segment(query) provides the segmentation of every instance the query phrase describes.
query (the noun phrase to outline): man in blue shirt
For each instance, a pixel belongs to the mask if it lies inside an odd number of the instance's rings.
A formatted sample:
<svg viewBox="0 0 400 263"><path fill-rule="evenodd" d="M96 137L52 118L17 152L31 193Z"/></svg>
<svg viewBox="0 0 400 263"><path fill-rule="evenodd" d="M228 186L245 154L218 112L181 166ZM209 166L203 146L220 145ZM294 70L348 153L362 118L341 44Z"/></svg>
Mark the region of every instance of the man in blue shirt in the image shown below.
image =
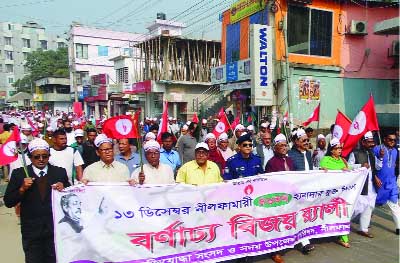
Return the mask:
<svg viewBox="0 0 400 263"><path fill-rule="evenodd" d="M174 173L174 175L181 165L181 160L178 152L172 149L174 142L174 137L171 133L167 132L164 132L161 137L162 143L162 147L160 150L160 162L168 165L173 169Z"/></svg>
<svg viewBox="0 0 400 263"><path fill-rule="evenodd" d="M225 167L223 176L224 180L230 180L239 178L244 177L252 176L264 173L260 157L252 153L252 147L253 147L251 135L246 133L244 133L238 138L237 143L239 147L239 152L228 159Z"/></svg>
<svg viewBox="0 0 400 263"><path fill-rule="evenodd" d="M131 144L129 140L130 139L119 139L118 141L118 145L120 153L115 156L115 160L126 165L128 167L129 173L130 174L138 167L140 166L140 158L138 153L132 152Z"/></svg>

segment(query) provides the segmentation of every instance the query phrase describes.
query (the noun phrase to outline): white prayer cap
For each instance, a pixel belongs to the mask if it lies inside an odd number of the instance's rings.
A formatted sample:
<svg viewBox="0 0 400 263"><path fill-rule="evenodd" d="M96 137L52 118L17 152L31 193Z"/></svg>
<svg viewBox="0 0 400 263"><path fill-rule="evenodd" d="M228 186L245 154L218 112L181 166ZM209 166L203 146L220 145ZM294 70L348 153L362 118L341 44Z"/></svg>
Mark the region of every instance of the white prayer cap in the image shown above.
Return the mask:
<svg viewBox="0 0 400 263"><path fill-rule="evenodd" d="M188 130L188 125L184 124L186 125L183 125L182 130Z"/></svg>
<svg viewBox="0 0 400 263"><path fill-rule="evenodd" d="M173 120L176 121L178 119L174 117Z"/></svg>
<svg viewBox="0 0 400 263"><path fill-rule="evenodd" d="M198 142L195 148L195 150L202 148L208 151L209 151L209 148L207 144L203 142L200 142L199 144Z"/></svg>
<svg viewBox="0 0 400 263"><path fill-rule="evenodd" d="M334 137L333 137L330 142L330 146L333 147L337 145L340 145L340 142L338 138Z"/></svg>
<svg viewBox="0 0 400 263"><path fill-rule="evenodd" d="M159 120L155 117L151 120L155 121Z"/></svg>
<svg viewBox="0 0 400 263"><path fill-rule="evenodd" d="M223 134L222 132L218 138L218 141L221 141L228 140L228 135L224 132Z"/></svg>
<svg viewBox="0 0 400 263"><path fill-rule="evenodd" d="M25 123L21 125L21 130L32 130L32 127L27 123Z"/></svg>
<svg viewBox="0 0 400 263"><path fill-rule="evenodd" d="M261 127L266 128L268 128L269 123L267 122L265 122L261 124Z"/></svg>
<svg viewBox="0 0 400 263"><path fill-rule="evenodd" d="M48 126L46 129L46 131L51 132L53 131L52 127Z"/></svg>
<svg viewBox="0 0 400 263"><path fill-rule="evenodd" d="M169 117L168 120L171 121L173 120L173 117Z"/></svg>
<svg viewBox="0 0 400 263"><path fill-rule="evenodd" d="M25 135L21 133L20 136L20 140L21 138L20 143L24 144L28 144L29 142L28 137Z"/></svg>
<svg viewBox="0 0 400 263"><path fill-rule="evenodd" d="M323 134L319 134L317 137L317 141L322 140L320 139L325 139L325 136Z"/></svg>
<svg viewBox="0 0 400 263"><path fill-rule="evenodd" d="M286 136L282 134L278 134L274 139L274 143L277 144L281 142L286 142L287 140L286 141Z"/></svg>
<svg viewBox="0 0 400 263"><path fill-rule="evenodd" d="M49 145L45 140L38 138L34 138L28 145L28 151L31 153L36 150L44 150L49 151Z"/></svg>
<svg viewBox="0 0 400 263"><path fill-rule="evenodd" d="M247 128L248 131L254 131L254 126L253 125L249 125Z"/></svg>
<svg viewBox="0 0 400 263"><path fill-rule="evenodd" d="M83 137L84 135L84 131L81 129L77 129L74 131L75 137Z"/></svg>
<svg viewBox="0 0 400 263"><path fill-rule="evenodd" d="M150 140L146 142L143 146L144 151L146 151L154 149L159 151L160 149L160 144L156 141L154 140Z"/></svg>
<svg viewBox="0 0 400 263"><path fill-rule="evenodd" d="M205 137L205 142L206 142L210 139L216 139L216 136L212 133L208 133Z"/></svg>
<svg viewBox="0 0 400 263"><path fill-rule="evenodd" d="M305 133L304 129L298 129L297 128L296 133L297 138L299 138L307 134Z"/></svg>
<svg viewBox="0 0 400 263"><path fill-rule="evenodd" d="M45 127L44 126L44 124L42 123L38 123L38 127L41 128Z"/></svg>
<svg viewBox="0 0 400 263"><path fill-rule="evenodd" d="M235 128L235 131L240 130L245 130L245 128L242 124L238 124Z"/></svg>
<svg viewBox="0 0 400 263"><path fill-rule="evenodd" d="M73 119L73 116L72 115L68 115L67 119L68 118L69 119Z"/></svg>
<svg viewBox="0 0 400 263"><path fill-rule="evenodd" d="M94 143L97 148L100 147L101 144L106 143L112 143L112 139L107 137L105 134L100 134L95 138Z"/></svg>
<svg viewBox="0 0 400 263"><path fill-rule="evenodd" d="M189 121L187 121L186 124L188 126L192 123Z"/></svg>
<svg viewBox="0 0 400 263"><path fill-rule="evenodd" d="M207 120L206 119L202 119L202 124L207 124Z"/></svg>
<svg viewBox="0 0 400 263"><path fill-rule="evenodd" d="M153 132L149 132L145 135L145 139L146 141L151 140L155 140L156 138L155 134Z"/></svg>
<svg viewBox="0 0 400 263"><path fill-rule="evenodd" d="M369 132L365 133L364 138L364 140L373 139L373 135L371 131L367 131Z"/></svg>
<svg viewBox="0 0 400 263"><path fill-rule="evenodd" d="M78 126L79 124L79 122L78 121L74 121L71 123L75 126Z"/></svg>

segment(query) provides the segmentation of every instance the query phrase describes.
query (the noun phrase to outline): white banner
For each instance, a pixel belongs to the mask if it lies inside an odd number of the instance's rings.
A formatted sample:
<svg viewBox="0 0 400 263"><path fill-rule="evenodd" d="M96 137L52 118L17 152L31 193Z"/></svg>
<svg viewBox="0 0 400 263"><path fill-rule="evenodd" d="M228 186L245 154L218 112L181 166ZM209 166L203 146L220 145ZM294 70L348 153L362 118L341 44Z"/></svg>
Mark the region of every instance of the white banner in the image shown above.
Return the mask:
<svg viewBox="0 0 400 263"><path fill-rule="evenodd" d="M256 24L252 24L250 27L250 47L251 69L251 84L252 82L251 91L251 95L252 105L257 106L269 106L273 105L273 63L272 56L273 48L272 37L273 31L271 26Z"/></svg>
<svg viewBox="0 0 400 263"><path fill-rule="evenodd" d="M72 262L81 263L104 262L215 262L252 255L262 254L289 248L305 239L347 234L350 230L350 220L355 202L360 193L368 171L363 168L352 172L330 171L290 172L267 174L250 177L218 184L198 186L180 184L172 185L147 185L134 187L126 185L104 185L73 186L62 192L53 191L53 211L57 259L59 263Z"/></svg>

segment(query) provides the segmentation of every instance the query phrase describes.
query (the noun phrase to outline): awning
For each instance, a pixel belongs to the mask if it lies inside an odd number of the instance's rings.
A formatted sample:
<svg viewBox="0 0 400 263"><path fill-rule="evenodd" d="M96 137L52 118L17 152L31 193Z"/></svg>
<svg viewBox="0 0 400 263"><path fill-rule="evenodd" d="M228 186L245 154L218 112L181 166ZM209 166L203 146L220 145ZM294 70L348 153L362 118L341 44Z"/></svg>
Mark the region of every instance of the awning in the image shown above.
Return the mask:
<svg viewBox="0 0 400 263"><path fill-rule="evenodd" d="M400 21L399 17L395 17L395 18L385 20L378 22L374 25L374 34L383 35L399 35L400 28L399 27Z"/></svg>

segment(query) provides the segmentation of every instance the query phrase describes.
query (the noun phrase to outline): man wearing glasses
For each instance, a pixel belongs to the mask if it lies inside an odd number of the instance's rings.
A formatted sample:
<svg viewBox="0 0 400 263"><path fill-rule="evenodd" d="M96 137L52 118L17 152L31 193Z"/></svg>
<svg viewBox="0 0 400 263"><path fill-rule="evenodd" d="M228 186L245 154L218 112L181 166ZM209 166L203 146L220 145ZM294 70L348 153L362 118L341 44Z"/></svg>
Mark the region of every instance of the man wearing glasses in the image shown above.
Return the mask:
<svg viewBox="0 0 400 263"><path fill-rule="evenodd" d="M51 201L51 188L60 191L69 186L67 174L65 169L49 164L49 157L50 155L48 143L42 139L36 138L29 143L28 148L28 155L32 163L26 167L27 171L25 172L23 167L14 170L7 188L4 198L5 205L10 208L15 206L21 202L21 227L22 241L26 262L38 262L49 263L56 262L53 235L53 223Z"/></svg>
<svg viewBox="0 0 400 263"><path fill-rule="evenodd" d="M225 167L223 176L224 180L229 180L261 174L264 172L261 161L260 157L252 153L253 148L252 139L250 134L244 133L237 139L237 143L239 150L236 154L228 159Z"/></svg>
<svg viewBox="0 0 400 263"><path fill-rule="evenodd" d="M100 157L100 161L94 163L90 165L85 169L83 173L83 177L82 181L86 184L89 182L119 182L130 181L129 178L130 178L129 171L127 166L115 160L114 157L113 143L112 139L103 134L99 134L96 138L94 142L96 149L96 154Z"/></svg>

